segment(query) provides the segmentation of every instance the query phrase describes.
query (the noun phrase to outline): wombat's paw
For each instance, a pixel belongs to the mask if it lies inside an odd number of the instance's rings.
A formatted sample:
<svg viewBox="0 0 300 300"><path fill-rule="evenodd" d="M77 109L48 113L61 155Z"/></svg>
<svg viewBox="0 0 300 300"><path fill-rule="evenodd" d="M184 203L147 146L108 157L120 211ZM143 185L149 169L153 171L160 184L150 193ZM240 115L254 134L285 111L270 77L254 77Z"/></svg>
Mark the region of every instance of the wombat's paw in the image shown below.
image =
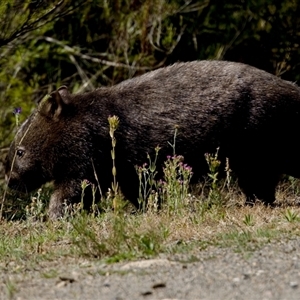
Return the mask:
<svg viewBox="0 0 300 300"><path fill-rule="evenodd" d="M63 217L61 216L63 216L61 212L53 211L52 210L50 211L49 209L48 214L48 218L51 220L57 220L61 218Z"/></svg>
<svg viewBox="0 0 300 300"><path fill-rule="evenodd" d="M63 209L62 205L58 204L60 205L51 204L51 202L49 207L48 214L49 219L54 220L55 220L59 219L63 217Z"/></svg>

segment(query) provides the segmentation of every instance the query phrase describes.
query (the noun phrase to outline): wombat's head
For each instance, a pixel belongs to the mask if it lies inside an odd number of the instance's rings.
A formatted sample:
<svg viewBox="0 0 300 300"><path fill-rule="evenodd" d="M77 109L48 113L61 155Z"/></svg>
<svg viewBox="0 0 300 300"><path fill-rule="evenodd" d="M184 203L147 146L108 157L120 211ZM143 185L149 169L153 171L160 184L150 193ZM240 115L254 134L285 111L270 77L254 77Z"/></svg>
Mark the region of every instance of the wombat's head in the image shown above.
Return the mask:
<svg viewBox="0 0 300 300"><path fill-rule="evenodd" d="M6 180L9 187L20 191L29 192L39 187L46 182L53 179L54 168L57 158L57 152L63 151L61 143L66 121L66 115L65 111L69 111L69 100L69 94L65 86L47 96L41 101L36 109L26 121L22 124L17 133L6 158Z"/></svg>

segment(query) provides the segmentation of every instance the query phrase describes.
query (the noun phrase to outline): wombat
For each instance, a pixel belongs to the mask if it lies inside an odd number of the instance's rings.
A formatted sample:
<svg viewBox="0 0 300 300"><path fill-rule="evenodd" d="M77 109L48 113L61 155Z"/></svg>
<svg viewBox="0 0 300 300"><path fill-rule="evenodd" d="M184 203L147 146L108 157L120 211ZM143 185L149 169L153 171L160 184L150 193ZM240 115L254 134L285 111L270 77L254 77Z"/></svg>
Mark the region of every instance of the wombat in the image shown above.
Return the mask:
<svg viewBox="0 0 300 300"><path fill-rule="evenodd" d="M49 218L59 218L63 213L63 201L71 203L80 201L81 191L81 182L85 179L96 184L95 173L97 174L101 189L106 192L111 185L112 178L111 139L109 135L108 117L114 115L119 116L120 124L116 134L116 158L117 180L125 197L137 206L139 183L135 166L147 162L147 153L152 154L157 144L161 147L157 164L161 166L167 155L173 153L170 144L173 140L175 126L179 126L176 141L176 153L184 156L185 162L193 167L193 178L199 180L207 170L204 153L214 153L219 146L219 160L229 159L230 167L238 178L239 185L245 194L247 202L253 203L257 198L270 206L275 200L275 189L282 173L300 178L300 144L297 137L300 129L300 88L295 84L283 80L266 72L244 64L224 61L195 61L174 64L125 81L112 87L103 87L90 92L71 95L66 87L61 87L40 103L38 107L19 129L11 145L6 164L6 175L8 184L11 188L29 192L49 181L54 181L54 191L50 199Z"/></svg>

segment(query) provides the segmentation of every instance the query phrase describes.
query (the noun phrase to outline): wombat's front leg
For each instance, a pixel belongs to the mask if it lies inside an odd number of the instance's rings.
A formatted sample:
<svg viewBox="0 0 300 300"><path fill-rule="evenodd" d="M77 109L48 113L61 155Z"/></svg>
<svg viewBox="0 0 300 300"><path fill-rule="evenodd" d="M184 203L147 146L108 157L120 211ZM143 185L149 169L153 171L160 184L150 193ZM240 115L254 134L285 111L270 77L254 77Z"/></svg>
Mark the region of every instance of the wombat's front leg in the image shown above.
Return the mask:
<svg viewBox="0 0 300 300"><path fill-rule="evenodd" d="M60 195L60 190L56 190L51 196L49 206L48 215L50 219L54 220L62 217L63 215L63 204L64 200Z"/></svg>
<svg viewBox="0 0 300 300"><path fill-rule="evenodd" d="M80 201L80 184L77 183L79 182L74 182L70 181L72 182L67 182L54 185L55 189L50 199L48 214L49 218L53 220L63 217L64 213L64 203L69 204L75 203L79 201Z"/></svg>

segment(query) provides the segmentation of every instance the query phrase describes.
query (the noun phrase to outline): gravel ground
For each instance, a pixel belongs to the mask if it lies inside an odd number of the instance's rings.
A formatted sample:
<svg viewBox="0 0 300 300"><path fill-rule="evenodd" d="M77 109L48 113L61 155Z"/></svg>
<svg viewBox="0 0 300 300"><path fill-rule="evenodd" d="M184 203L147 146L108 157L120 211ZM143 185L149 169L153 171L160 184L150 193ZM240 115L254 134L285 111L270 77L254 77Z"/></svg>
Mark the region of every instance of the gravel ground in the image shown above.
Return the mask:
<svg viewBox="0 0 300 300"><path fill-rule="evenodd" d="M283 242L269 243L262 248L250 253L235 253L234 249L211 247L193 254L162 256L156 259L106 265L102 263L84 261L72 262L48 263L40 264L37 268L23 272L1 272L0 293L0 299L9 299L7 291L7 281L16 289L11 294L10 299L97 299L119 300L132 299L233 299L287 299L291 300L300 298L300 238Z"/></svg>

